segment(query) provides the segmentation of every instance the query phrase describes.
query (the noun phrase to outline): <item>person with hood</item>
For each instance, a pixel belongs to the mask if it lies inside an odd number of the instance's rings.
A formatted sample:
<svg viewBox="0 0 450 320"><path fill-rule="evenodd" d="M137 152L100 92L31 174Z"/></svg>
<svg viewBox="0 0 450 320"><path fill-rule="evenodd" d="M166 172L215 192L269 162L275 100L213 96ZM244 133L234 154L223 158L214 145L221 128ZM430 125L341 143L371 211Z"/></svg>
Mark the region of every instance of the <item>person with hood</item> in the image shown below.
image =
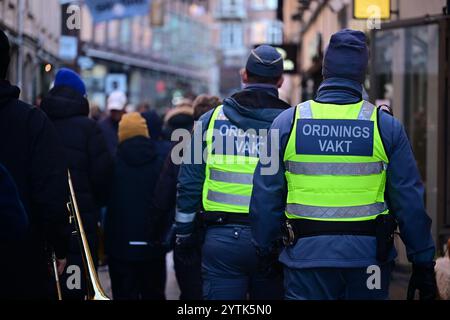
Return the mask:
<svg viewBox="0 0 450 320"><path fill-rule="evenodd" d="M346 29L338 32L332 36L324 59L323 70L324 79L314 100L307 101L282 113L273 123L269 135L276 135L274 141L280 147L274 157L278 157L280 165L274 174L262 174L265 165L260 163L255 171L253 192L250 210L255 244L263 255L270 258L273 244L284 228L286 247L279 258L284 266L286 299L338 300L345 299L388 299L390 275L396 253L393 245L394 233L398 224L413 270L407 298L412 298L417 288L421 299L434 299L436 292L434 265L435 248L431 233L431 220L426 213L424 202L424 190L411 146L403 126L390 114L363 100L362 84L365 80L368 61L368 50L364 33Z"/></svg>
<svg viewBox="0 0 450 320"><path fill-rule="evenodd" d="M18 241L9 247L9 251L15 254L6 255L8 260L13 261L15 265L14 272L11 276L16 278L16 283L22 289L15 293L8 292L0 285L0 294L5 294L10 298L45 299L50 298L47 289L50 280L47 265L49 252L45 249L50 247L56 254L59 273L64 270L70 237L69 222L66 206L68 196L67 169L63 146L53 125L43 112L19 100L20 89L10 84L6 79L10 58L10 48L9 41L4 32L0 30L0 162L10 174L17 187L20 199L27 214L30 225L23 241Z"/></svg>
<svg viewBox="0 0 450 320"><path fill-rule="evenodd" d="M168 251L173 249L174 228L173 223L175 216L175 208L177 188L177 180L180 166L174 163L169 155L166 160L157 184L153 202L155 207L155 215L159 221L158 225L164 226L162 235L163 241ZM196 249L188 260L183 259L183 252L179 252L178 248L175 248L173 257L174 263L175 273L180 290L180 300L188 301L197 300L202 300L203 296L202 291L201 266L201 244L199 240L195 245ZM182 128L190 130L194 124L194 121L198 121L201 116L207 112L217 107L221 104L220 98L214 96L200 95L194 100L192 109L186 109L185 114L194 115L190 117L182 116L186 121L172 121L170 117L168 123L177 123ZM199 229L201 222L197 217L196 224L195 233L201 232ZM172 124L172 130L177 129Z"/></svg>
<svg viewBox="0 0 450 320"><path fill-rule="evenodd" d="M182 99L179 103L172 108L167 111L164 117L163 124L163 137L170 142L173 131L179 129L186 129L191 130L193 125L192 117L193 115L192 101L188 99Z"/></svg>
<svg viewBox="0 0 450 320"><path fill-rule="evenodd" d="M164 159L165 159L169 153L171 149L172 143L164 139L163 130L163 121L159 115L153 110L147 111L141 114L147 122L149 128L149 132L150 136L155 144L157 155Z"/></svg>
<svg viewBox="0 0 450 320"><path fill-rule="evenodd" d="M0 232L0 243L6 243L4 242L12 243L16 240L22 238L26 233L29 224L29 220L19 196L16 185L11 176L4 166L0 164L0 224L2 228Z"/></svg>
<svg viewBox="0 0 450 320"><path fill-rule="evenodd" d="M106 140L109 152L114 157L116 154L118 142L118 125L123 115L126 113L127 99L126 95L122 91L116 90L109 95L107 102L107 108L109 115L104 119L100 121L100 127L103 133Z"/></svg>
<svg viewBox="0 0 450 320"><path fill-rule="evenodd" d="M84 83L77 73L67 68L62 68L56 74L54 86L42 101L41 108L52 121L65 147L65 154L73 183L84 227L89 243L91 253L95 264L97 264L97 229L100 218L100 208L106 204L107 194L113 170L113 160L107 149L106 142L98 125L95 121L89 118L89 104L86 98L86 91ZM69 265L77 265L83 270L81 255L77 236L73 236L71 242L71 248L68 260ZM84 282L81 289L70 289L63 285L63 294L66 299L84 297L86 290ZM63 275L61 283L66 284L66 278L72 275L68 273Z"/></svg>
<svg viewBox="0 0 450 320"><path fill-rule="evenodd" d="M199 211L207 227L202 252L203 294L205 300L242 300L247 298L254 299L282 299L282 280L279 274L266 272L259 267L260 260L251 240L249 209L253 173L260 155L259 151L264 139L264 130L268 130L273 121L281 112L290 107L287 103L279 99L278 90L283 85L283 59L276 49L267 45L261 45L250 53L242 78L245 88L231 97L224 100L223 105L218 107L202 116L196 126L192 135L190 161L185 161L181 166L178 181L178 190L176 214L176 249L188 259L194 253L196 240L193 234L195 217Z"/></svg>
<svg viewBox="0 0 450 320"><path fill-rule="evenodd" d="M105 221L105 238L106 249L109 259L109 267L113 297L118 300L165 300L165 289L166 275L165 252L160 244L158 229L162 227L154 223L152 199L157 180L160 173L163 161L156 152L154 141L150 138L146 120L138 113L130 113L123 116L119 124L118 137L119 144L116 159L114 178Z"/></svg>

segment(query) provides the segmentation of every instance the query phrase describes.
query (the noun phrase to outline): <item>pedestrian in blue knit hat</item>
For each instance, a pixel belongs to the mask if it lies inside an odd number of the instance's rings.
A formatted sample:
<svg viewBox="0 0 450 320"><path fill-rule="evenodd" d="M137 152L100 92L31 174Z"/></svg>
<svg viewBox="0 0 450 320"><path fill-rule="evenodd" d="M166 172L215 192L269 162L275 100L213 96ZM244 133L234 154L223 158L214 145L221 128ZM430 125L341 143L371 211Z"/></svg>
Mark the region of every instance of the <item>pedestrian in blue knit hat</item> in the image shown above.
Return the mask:
<svg viewBox="0 0 450 320"><path fill-rule="evenodd" d="M109 152L105 138L98 124L93 120L89 118L89 103L87 99L85 86L78 74L69 69L63 68L58 71L54 82L54 86L42 101L41 107L56 128L58 135L64 146L64 155L74 183L75 192L78 197L78 203L85 231L93 257L94 263L97 264L97 248L98 244L97 227L100 220L100 208L106 205L114 168L113 157ZM69 274L65 273L61 276L61 280L63 297L69 300L73 299L80 300L86 295L85 285L80 288L71 288L67 286ZM70 249L67 259L69 265L76 265L82 268L82 259L75 239L72 237Z"/></svg>
<svg viewBox="0 0 450 320"><path fill-rule="evenodd" d="M66 68L62 68L57 72L54 83L54 87L65 86L69 87L76 91L83 96L87 95L86 94L86 88L84 83L80 76L77 73L70 69Z"/></svg>

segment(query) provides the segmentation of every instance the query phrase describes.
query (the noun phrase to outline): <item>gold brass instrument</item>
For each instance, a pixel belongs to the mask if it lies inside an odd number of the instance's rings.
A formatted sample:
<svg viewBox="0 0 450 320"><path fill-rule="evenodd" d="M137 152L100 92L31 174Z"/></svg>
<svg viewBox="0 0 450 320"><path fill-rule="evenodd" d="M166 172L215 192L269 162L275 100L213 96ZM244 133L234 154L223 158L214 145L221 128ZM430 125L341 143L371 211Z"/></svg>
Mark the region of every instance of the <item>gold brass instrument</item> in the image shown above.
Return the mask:
<svg viewBox="0 0 450 320"><path fill-rule="evenodd" d="M86 277L87 296L87 300L110 300L105 293L103 289L100 284L93 260L91 254L89 246L85 232L83 226L81 217L78 206L70 173L68 170L68 180L70 191L70 199L67 205L68 207L71 218L71 221L74 221L80 244L81 254L85 271Z"/></svg>

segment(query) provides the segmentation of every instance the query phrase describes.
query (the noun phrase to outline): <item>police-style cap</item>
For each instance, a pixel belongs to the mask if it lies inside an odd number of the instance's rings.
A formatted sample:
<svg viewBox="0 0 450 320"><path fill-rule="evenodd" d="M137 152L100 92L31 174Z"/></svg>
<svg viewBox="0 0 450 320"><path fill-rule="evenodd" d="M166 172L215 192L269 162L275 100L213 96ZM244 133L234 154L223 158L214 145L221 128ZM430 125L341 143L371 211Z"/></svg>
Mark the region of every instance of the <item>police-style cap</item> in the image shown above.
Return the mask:
<svg viewBox="0 0 450 320"><path fill-rule="evenodd" d="M283 58L279 52L273 47L268 45L262 45L253 50L252 50L246 64L246 69L253 74L258 76L265 77L273 78L280 77L283 73L284 69L284 65Z"/></svg>

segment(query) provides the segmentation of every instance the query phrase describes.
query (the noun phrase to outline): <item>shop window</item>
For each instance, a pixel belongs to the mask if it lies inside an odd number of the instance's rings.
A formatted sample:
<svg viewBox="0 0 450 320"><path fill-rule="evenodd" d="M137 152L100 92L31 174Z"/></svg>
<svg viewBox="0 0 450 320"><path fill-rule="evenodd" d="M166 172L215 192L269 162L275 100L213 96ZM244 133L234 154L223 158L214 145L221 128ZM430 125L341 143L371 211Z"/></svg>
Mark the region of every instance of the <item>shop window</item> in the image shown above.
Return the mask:
<svg viewBox="0 0 450 320"><path fill-rule="evenodd" d="M221 47L225 49L240 49L243 45L243 25L239 23L223 23L221 30Z"/></svg>
<svg viewBox="0 0 450 320"><path fill-rule="evenodd" d="M375 55L374 60L372 82L374 97L380 103L386 103L392 106L395 116L401 120L408 134L417 162L420 173L426 188L426 203L428 213L436 222L438 182L438 126L439 92L439 28L437 24L411 26L380 31L375 32L373 50Z"/></svg>
<svg viewBox="0 0 450 320"><path fill-rule="evenodd" d="M251 39L253 44L261 44L266 43L276 45L282 44L283 40L283 26L282 22L278 21L267 20L263 20L252 23L251 30Z"/></svg>
<svg viewBox="0 0 450 320"><path fill-rule="evenodd" d="M251 0L251 8L254 10L276 10L278 7L278 0Z"/></svg>
<svg viewBox="0 0 450 320"><path fill-rule="evenodd" d="M282 22L278 21L270 21L267 34L268 40L267 42L271 44L279 45L283 43L283 26Z"/></svg>
<svg viewBox="0 0 450 320"><path fill-rule="evenodd" d="M122 19L120 25L120 45L123 47L125 47L129 45L131 41L131 19Z"/></svg>
<svg viewBox="0 0 450 320"><path fill-rule="evenodd" d="M231 18L233 17L238 18L242 18L246 16L245 5L244 0L220 0L217 15L220 17L226 17Z"/></svg>

